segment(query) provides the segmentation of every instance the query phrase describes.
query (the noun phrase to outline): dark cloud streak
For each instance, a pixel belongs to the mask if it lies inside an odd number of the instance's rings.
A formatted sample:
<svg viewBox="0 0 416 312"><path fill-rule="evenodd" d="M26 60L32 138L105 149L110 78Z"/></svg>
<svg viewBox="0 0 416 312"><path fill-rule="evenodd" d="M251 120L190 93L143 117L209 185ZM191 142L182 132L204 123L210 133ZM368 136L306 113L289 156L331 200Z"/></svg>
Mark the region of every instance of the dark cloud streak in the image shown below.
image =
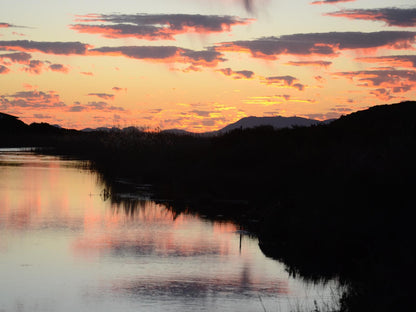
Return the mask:
<svg viewBox="0 0 416 312"><path fill-rule="evenodd" d="M48 54L65 55L86 55L87 51L90 46L79 42L43 42L23 40L17 40L15 41L0 41L0 49L8 50L12 50L24 52L39 52Z"/></svg>
<svg viewBox="0 0 416 312"><path fill-rule="evenodd" d="M353 2L357 0L323 0L321 1L315 1L310 4L312 4L316 5L317 4L321 5L322 4L336 4L346 2Z"/></svg>
<svg viewBox="0 0 416 312"><path fill-rule="evenodd" d="M416 27L416 7L412 8L402 8L390 7L392 8L368 9L360 9L342 10L330 13L324 15L338 17L343 17L351 19L360 20L383 21L389 26L410 27Z"/></svg>
<svg viewBox="0 0 416 312"><path fill-rule="evenodd" d="M311 55L332 56L336 56L340 50L367 49L387 48L394 49L402 49L411 48L415 42L416 32L398 31L381 31L368 33L360 32L342 32L312 33L285 35L278 37L266 37L253 40L226 42L219 44L216 48L217 51L226 52L249 52L253 57L274 60L280 55L296 55L307 56Z"/></svg>
<svg viewBox="0 0 416 312"><path fill-rule="evenodd" d="M109 38L114 38L133 37L138 39L153 40L173 40L176 35L188 33L200 33L204 34L230 31L232 26L241 25L246 25L252 22L252 19L242 18L231 16L188 14L131 14L133 15L121 14L104 15L96 14L91 14L83 16L79 16L78 21L85 23L89 23L104 22L113 24L75 24L70 26L70 28L81 33L97 34Z"/></svg>
<svg viewBox="0 0 416 312"><path fill-rule="evenodd" d="M175 62L189 64L196 66L213 67L219 63L225 61L221 53L212 49L208 49L203 51L196 51L188 49L185 49L174 46L122 46L120 47L104 47L90 50L88 53L98 55L112 55L130 57L128 58L160 62Z"/></svg>

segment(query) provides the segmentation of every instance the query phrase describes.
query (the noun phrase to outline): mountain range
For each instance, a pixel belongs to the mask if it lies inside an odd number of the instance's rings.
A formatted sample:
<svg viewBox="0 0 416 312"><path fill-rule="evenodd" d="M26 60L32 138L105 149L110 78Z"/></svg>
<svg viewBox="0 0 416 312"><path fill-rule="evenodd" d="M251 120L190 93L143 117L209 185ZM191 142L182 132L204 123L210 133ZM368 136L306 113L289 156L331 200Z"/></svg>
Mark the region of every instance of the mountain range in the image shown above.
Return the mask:
<svg viewBox="0 0 416 312"><path fill-rule="evenodd" d="M254 117L252 116L243 118L236 122L228 125L220 130L203 133L199 135L212 135L223 134L236 129L241 129L254 128L260 126L271 126L276 129L298 127L306 127L322 123L321 121L299 117L284 117L280 116L270 117ZM24 132L25 130L29 130L37 132L55 132L68 131L68 129L64 129L57 125L51 125L47 123L33 123L28 125L18 119L18 117L7 114L0 113L0 132ZM84 132L104 131L121 130L116 128L100 127L98 128L85 128L80 131ZM176 129L168 129L161 132L164 132L178 134L195 134L186 130ZM123 131L127 131L132 129L132 127L128 127L121 129Z"/></svg>

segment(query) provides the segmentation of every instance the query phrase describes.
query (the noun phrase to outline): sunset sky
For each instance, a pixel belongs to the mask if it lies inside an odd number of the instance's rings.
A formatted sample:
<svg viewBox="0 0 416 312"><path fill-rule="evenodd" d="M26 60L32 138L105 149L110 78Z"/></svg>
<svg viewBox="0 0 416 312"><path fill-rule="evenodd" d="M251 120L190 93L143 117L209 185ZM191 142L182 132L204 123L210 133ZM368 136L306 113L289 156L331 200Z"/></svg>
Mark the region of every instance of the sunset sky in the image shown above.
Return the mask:
<svg viewBox="0 0 416 312"><path fill-rule="evenodd" d="M86 1L26 0L13 1L0 0L0 112L15 115L25 122L46 122L76 129L106 126L136 126L151 129L184 129L196 132L216 130L247 116L299 116L324 120L376 105L416 99L416 5L414 0L179 0L90 0Z"/></svg>

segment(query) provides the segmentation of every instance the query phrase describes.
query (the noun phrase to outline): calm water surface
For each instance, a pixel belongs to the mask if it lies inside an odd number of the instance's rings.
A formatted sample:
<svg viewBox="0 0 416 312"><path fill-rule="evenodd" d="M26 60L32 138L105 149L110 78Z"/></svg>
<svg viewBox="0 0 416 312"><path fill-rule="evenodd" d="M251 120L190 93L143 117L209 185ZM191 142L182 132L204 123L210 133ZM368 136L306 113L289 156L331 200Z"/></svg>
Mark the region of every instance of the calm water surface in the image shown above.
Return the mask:
<svg viewBox="0 0 416 312"><path fill-rule="evenodd" d="M291 278L279 262L266 258L259 249L257 240L246 236L241 238L236 226L232 223L208 221L191 215L175 216L170 210L149 200L136 200L137 209L133 210L126 204L115 204L101 195L105 187L96 174L79 168L79 163L49 156L41 156L25 151L9 149L0 149L0 311L224 311L289 311L301 308L305 311L313 310L313 301L321 302L333 301L335 282L324 285L315 285Z"/></svg>

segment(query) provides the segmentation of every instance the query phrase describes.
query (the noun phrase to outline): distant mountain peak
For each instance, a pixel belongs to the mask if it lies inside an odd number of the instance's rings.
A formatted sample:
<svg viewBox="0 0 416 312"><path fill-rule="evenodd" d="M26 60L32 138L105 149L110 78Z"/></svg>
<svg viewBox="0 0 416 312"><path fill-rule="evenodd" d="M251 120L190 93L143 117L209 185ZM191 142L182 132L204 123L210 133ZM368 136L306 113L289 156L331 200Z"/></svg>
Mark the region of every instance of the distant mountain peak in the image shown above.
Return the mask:
<svg viewBox="0 0 416 312"><path fill-rule="evenodd" d="M290 128L296 126L303 126L307 127L321 123L321 122L317 120L294 116L295 117L272 116L274 117L262 117L248 116L250 117L245 117L236 122L229 125L219 130L218 133L223 133L228 132L232 130L241 128L242 129L252 128L262 126L271 126L276 129L285 128Z"/></svg>

